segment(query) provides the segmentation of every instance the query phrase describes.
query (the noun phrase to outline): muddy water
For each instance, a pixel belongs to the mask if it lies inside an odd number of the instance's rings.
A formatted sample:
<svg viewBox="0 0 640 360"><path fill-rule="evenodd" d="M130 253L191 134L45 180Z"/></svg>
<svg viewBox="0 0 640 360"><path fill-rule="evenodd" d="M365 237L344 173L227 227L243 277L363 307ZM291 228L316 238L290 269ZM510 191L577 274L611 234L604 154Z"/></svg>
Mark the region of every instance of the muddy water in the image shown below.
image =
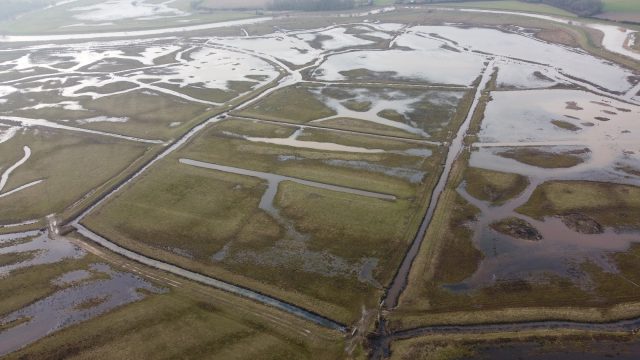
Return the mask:
<svg viewBox="0 0 640 360"><path fill-rule="evenodd" d="M566 179L593 179L594 174L607 181L635 184L632 176L620 170L620 165L628 165L635 168L640 161L640 142L636 139L640 133L640 107L583 91L567 90L535 90L525 91L494 92L485 112L485 116L479 136L480 142L473 145L481 150L472 154L470 165L505 172L515 172L528 176L537 176L560 177ZM538 147L552 151L590 149L589 158L583 164L567 169L545 169L543 173L539 168L520 163L514 160L501 157L496 154L508 147ZM560 120L575 126L577 130L567 130L553 124L552 120Z"/></svg>
<svg viewBox="0 0 640 360"><path fill-rule="evenodd" d="M528 279L536 280L537 277L553 274L571 278L583 286L589 286L589 278L579 270L579 265L585 261L590 261L608 272L617 272L616 266L604 255L627 250L632 243L640 242L640 232L617 232L612 229L607 229L601 234L582 234L574 231L568 227L558 218L550 218L540 221L515 212L515 209L526 203L537 186L542 183L542 179L531 179L530 185L524 192L514 199L501 206L491 206L486 202L478 200L467 193L463 185L457 190L467 201L482 211L475 222L469 225L474 229L473 243L485 255L477 270L472 276L461 283L449 287L450 289L459 290L475 289L492 285L496 281L505 280ZM542 240L533 241L514 238L494 231L488 226L492 223L510 217L515 217L525 220L542 234Z"/></svg>
<svg viewBox="0 0 640 360"><path fill-rule="evenodd" d="M523 193L501 206L494 206L474 198L465 191L464 184L457 190L466 200L482 211L476 222L469 224L474 230L473 244L485 254L477 271L463 282L449 287L455 290L475 289L493 284L497 280L527 279L540 280L550 273L570 278L580 285L588 287L591 279L578 268L581 263L590 261L609 273L619 271L606 255L627 250L634 243L640 242L640 232L626 232L607 229L601 234L581 234L570 229L558 218L547 218L541 221L516 213L515 209L526 203L537 186L547 181L560 180L578 180L597 181L640 186L640 178L623 171L620 166L637 167L640 162L640 143L636 142L640 129L640 107L581 91L565 90L541 90L533 91L496 92L492 94L493 101L488 105L480 134L481 143L473 144L480 149L473 152L469 166L504 172L517 173L528 177L530 184ZM511 150L519 147L525 147L552 153L565 153L569 151L588 149L584 162L572 167L544 169L500 156L500 152ZM530 223L543 237L538 242L518 239L491 230L489 224L509 217L517 217ZM574 124L579 130L566 130L550 123L557 119Z"/></svg>
<svg viewBox="0 0 640 360"><path fill-rule="evenodd" d="M504 58L497 62L497 64L500 70L498 74L497 83L499 88L510 89L534 89L547 88L558 85L568 85L569 83L557 70L551 67Z"/></svg>
<svg viewBox="0 0 640 360"><path fill-rule="evenodd" d="M85 251L68 241L64 240L51 240L46 232L27 232L29 233L4 235L0 236L0 254L31 253L34 255L29 259L21 262L0 267L0 282L3 277L10 276L11 272L19 269L26 268L38 265L57 263L65 259L78 259L85 256ZM12 244L12 240L29 239L28 241L22 241Z"/></svg>
<svg viewBox="0 0 640 360"><path fill-rule="evenodd" d="M640 133L640 106L629 104L606 97L579 90L532 90L526 91L492 92L492 101L487 106L480 136L480 142L541 142L566 141L581 142L585 144L602 143L637 143L637 137ZM552 120L560 120L570 123L579 128L577 131L566 130L551 123Z"/></svg>
<svg viewBox="0 0 640 360"><path fill-rule="evenodd" d="M493 62L490 62L483 73L481 81L478 87L470 110L464 122L461 126L456 135L449 148L444 168L440 178L434 189L428 209L417 233L391 284L383 301L384 307L388 309L395 307L402 292L406 286L413 261L417 254L431 220L440 197L447 183L450 172L454 162L462 151L464 138L467 133L475 110L480 100L481 92L484 89L491 78L491 71L493 67Z"/></svg>
<svg viewBox="0 0 640 360"><path fill-rule="evenodd" d="M607 50L627 56L640 61L640 53L631 51L624 46L628 36L635 32L617 25L610 25L580 22L572 18L571 19L533 13L495 10L458 8L435 8L442 10L449 10L495 14L504 14L531 17L556 22L594 28L603 32L604 36L602 43Z"/></svg>
<svg viewBox="0 0 640 360"><path fill-rule="evenodd" d="M390 338L397 339L404 339L424 335L436 334L485 333L501 333L536 330L542 330L565 329L591 331L613 332L618 331L630 332L640 327L640 319L632 319L615 322L605 323L585 323L565 321L546 321L515 323L501 324L466 325L453 326L433 326L403 331L393 334Z"/></svg>
<svg viewBox="0 0 640 360"><path fill-rule="evenodd" d="M343 89L351 94L348 100L359 102L367 102L371 103L370 109L363 111L355 111L348 108L344 105L344 100L339 100L323 95L321 89L310 89L316 97L336 112L335 116L314 120L310 123L318 123L339 118L351 118L363 120L378 124L395 128L427 138L431 136L423 128L427 122L436 122L427 113L421 121L408 120L407 116L413 109L421 104L427 103L435 106L448 108L451 115L465 93L457 91L443 91L427 90L418 94L398 90L386 89L382 92L364 88ZM384 110L392 110L406 118L404 121L391 120L378 115Z"/></svg>
<svg viewBox="0 0 640 360"><path fill-rule="evenodd" d="M94 264L88 269L73 270L53 280L51 285L61 289L51 295L1 318L0 325L8 325L8 328L0 332L0 356L13 352L53 332L104 313L116 307L141 299L143 295L138 290L142 289L156 293L163 291L133 274L113 271L106 264ZM24 269L39 265L59 263L65 260L82 258L86 255L85 251L65 238L42 231L32 231L21 233L0 235L0 254L31 254L28 258L17 263L0 266L0 281L12 276L13 271ZM95 274L108 277L109 279L91 280Z"/></svg>
<svg viewBox="0 0 640 360"><path fill-rule="evenodd" d="M92 232L79 223L74 224L80 234L116 253L143 264L165 271L169 272L194 281L238 295L242 296L304 318L317 324L325 327L343 332L347 331L345 326L299 307L271 297L252 291L248 289L225 282L206 276L160 261L153 259L147 257L123 248Z"/></svg>
<svg viewBox="0 0 640 360"><path fill-rule="evenodd" d="M28 321L0 332L0 356L13 352L53 332L100 315L120 306L140 300L145 297L139 290L144 290L154 293L159 293L164 291L133 274L114 271L107 264L92 264L90 271L108 276L108 279L95 280L66 288L0 319L0 324L6 324L23 319L28 319ZM79 278L78 272L71 272L63 275L62 282L58 281L57 286L63 286L79 279L85 279L88 272L84 271Z"/></svg>
<svg viewBox="0 0 640 360"><path fill-rule="evenodd" d="M571 49L567 49L561 46L540 41L517 34L502 32L494 29L474 28L465 29L451 26L417 26L412 29L427 34L435 33L444 38L450 40L453 45L464 48L471 49L499 56L524 60L550 66L565 74L569 74L577 80L586 81L597 85L610 91L625 92L633 85L628 81L628 77L634 75L631 71L584 53Z"/></svg>
<svg viewBox="0 0 640 360"><path fill-rule="evenodd" d="M396 80L406 80L410 79L423 81L436 84L444 84L467 85L471 84L481 70L484 58L472 55L465 56L455 52L439 49L433 50L401 50L393 49L385 51L357 51L331 56L319 67L314 72L314 77L319 80L336 81L344 81L350 79L342 73L351 70L364 69L382 74ZM399 62L404 66L398 67Z"/></svg>

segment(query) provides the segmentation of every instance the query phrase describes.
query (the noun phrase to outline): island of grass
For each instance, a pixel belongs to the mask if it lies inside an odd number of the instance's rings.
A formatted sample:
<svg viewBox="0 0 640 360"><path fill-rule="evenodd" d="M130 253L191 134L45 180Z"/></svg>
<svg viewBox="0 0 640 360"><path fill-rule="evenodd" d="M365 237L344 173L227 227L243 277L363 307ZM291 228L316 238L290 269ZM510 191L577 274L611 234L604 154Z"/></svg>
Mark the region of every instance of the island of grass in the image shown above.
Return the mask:
<svg viewBox="0 0 640 360"><path fill-rule="evenodd" d="M565 130L572 131L576 131L581 130L581 128L567 121L561 120L552 120L551 123L557 127L558 127Z"/></svg>
<svg viewBox="0 0 640 360"><path fill-rule="evenodd" d="M523 147L521 148L515 148L499 152L498 155L503 157L512 159L525 164L542 168L569 168L580 164L584 162L586 157L590 153L590 149L583 149L560 151L548 151L541 148L531 147Z"/></svg>
<svg viewBox="0 0 640 360"><path fill-rule="evenodd" d="M499 172L480 168L468 167L465 173L465 189L471 195L480 200L489 202L493 205L501 205L524 191L529 184L529 180L525 177L519 174Z"/></svg>
<svg viewBox="0 0 640 360"><path fill-rule="evenodd" d="M564 217L566 222L576 223L576 227L581 227L593 228L596 234L600 227L610 227L618 230L631 229L640 230L640 188L635 186L603 182L577 181L550 181L542 184L536 189L527 203L520 207L517 211L537 219L553 216ZM589 233L592 231L584 230L583 232Z"/></svg>

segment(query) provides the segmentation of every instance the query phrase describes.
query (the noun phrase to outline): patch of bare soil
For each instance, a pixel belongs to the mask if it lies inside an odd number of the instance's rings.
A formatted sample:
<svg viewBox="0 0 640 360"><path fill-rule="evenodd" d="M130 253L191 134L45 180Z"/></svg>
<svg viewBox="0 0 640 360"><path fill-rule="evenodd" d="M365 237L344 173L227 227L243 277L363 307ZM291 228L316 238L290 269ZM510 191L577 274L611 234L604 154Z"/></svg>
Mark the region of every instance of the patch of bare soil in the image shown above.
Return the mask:
<svg viewBox="0 0 640 360"><path fill-rule="evenodd" d="M529 223L527 221L514 217L510 217L491 224L491 228L496 231L501 233L515 238L533 241L538 241L543 238L539 231Z"/></svg>
<svg viewBox="0 0 640 360"><path fill-rule="evenodd" d="M604 232L603 228L598 222L591 218L583 214L576 213L567 215L561 217L562 222L568 227L575 231L579 233L586 234L600 234Z"/></svg>
<svg viewBox="0 0 640 360"><path fill-rule="evenodd" d="M535 35L536 37L542 40L554 43L557 43L565 45L574 47L578 47L579 45L575 38L568 32L561 29L544 29L539 31Z"/></svg>

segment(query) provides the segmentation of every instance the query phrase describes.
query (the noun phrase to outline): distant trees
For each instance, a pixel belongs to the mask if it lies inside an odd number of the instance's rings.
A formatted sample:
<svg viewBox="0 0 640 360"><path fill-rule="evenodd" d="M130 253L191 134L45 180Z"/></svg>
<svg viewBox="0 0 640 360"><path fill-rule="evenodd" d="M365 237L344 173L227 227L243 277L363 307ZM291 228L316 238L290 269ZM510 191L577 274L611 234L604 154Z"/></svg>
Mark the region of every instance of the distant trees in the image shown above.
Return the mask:
<svg viewBox="0 0 640 360"><path fill-rule="evenodd" d="M339 10L353 9L359 1L353 0L273 0L269 7L272 10L289 10L312 11Z"/></svg>
<svg viewBox="0 0 640 360"><path fill-rule="evenodd" d="M602 12L603 5L601 0L521 0L530 3L542 3L557 7L574 13L581 16L590 16L595 15Z"/></svg>

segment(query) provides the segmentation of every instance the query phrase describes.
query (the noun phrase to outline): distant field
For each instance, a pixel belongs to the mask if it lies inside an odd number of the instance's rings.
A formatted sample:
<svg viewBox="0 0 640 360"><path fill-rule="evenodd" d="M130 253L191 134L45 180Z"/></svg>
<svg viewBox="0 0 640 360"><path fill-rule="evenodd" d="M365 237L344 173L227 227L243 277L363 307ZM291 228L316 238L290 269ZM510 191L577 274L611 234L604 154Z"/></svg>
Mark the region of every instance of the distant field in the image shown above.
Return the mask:
<svg viewBox="0 0 640 360"><path fill-rule="evenodd" d="M374 0L374 5L379 6L389 5L393 5L395 2L395 0Z"/></svg>
<svg viewBox="0 0 640 360"><path fill-rule="evenodd" d="M79 7L100 5L103 1L91 0L81 0L83 1L69 3L54 7L25 13L18 18L0 21L0 34L22 35L48 33L66 33L103 32L116 30L131 30L159 28L217 22L242 19L256 16L255 11L224 11L198 12L191 9L190 0L178 0L171 3L169 7L183 13L179 17L172 14L164 14L170 16L159 16L153 19L141 17L136 18L132 17L127 18L126 12L121 18L112 18L113 14L107 14L103 13L99 15L94 10L93 15L99 17L93 20L82 19L77 17L81 12L73 10ZM247 2L252 1L263 1L261 0L244 0ZM146 4L153 3L147 0Z"/></svg>
<svg viewBox="0 0 640 360"><path fill-rule="evenodd" d="M544 14L575 17L576 15L564 10L551 6L543 4L526 3L521 1L509 0L501 1L497 0L495 1L473 1L457 3L439 3L434 5L438 6L457 7L493 9L541 13Z"/></svg>
<svg viewBox="0 0 640 360"><path fill-rule="evenodd" d="M606 12L640 12L640 1L634 0L603 0L604 6L603 10Z"/></svg>
<svg viewBox="0 0 640 360"><path fill-rule="evenodd" d="M219 9L231 9L254 8L265 8L270 1L268 0L204 0L198 5L202 8Z"/></svg>
<svg viewBox="0 0 640 360"><path fill-rule="evenodd" d="M602 14L598 15L599 18L621 21L640 22L640 1L634 0L603 0L604 6Z"/></svg>

